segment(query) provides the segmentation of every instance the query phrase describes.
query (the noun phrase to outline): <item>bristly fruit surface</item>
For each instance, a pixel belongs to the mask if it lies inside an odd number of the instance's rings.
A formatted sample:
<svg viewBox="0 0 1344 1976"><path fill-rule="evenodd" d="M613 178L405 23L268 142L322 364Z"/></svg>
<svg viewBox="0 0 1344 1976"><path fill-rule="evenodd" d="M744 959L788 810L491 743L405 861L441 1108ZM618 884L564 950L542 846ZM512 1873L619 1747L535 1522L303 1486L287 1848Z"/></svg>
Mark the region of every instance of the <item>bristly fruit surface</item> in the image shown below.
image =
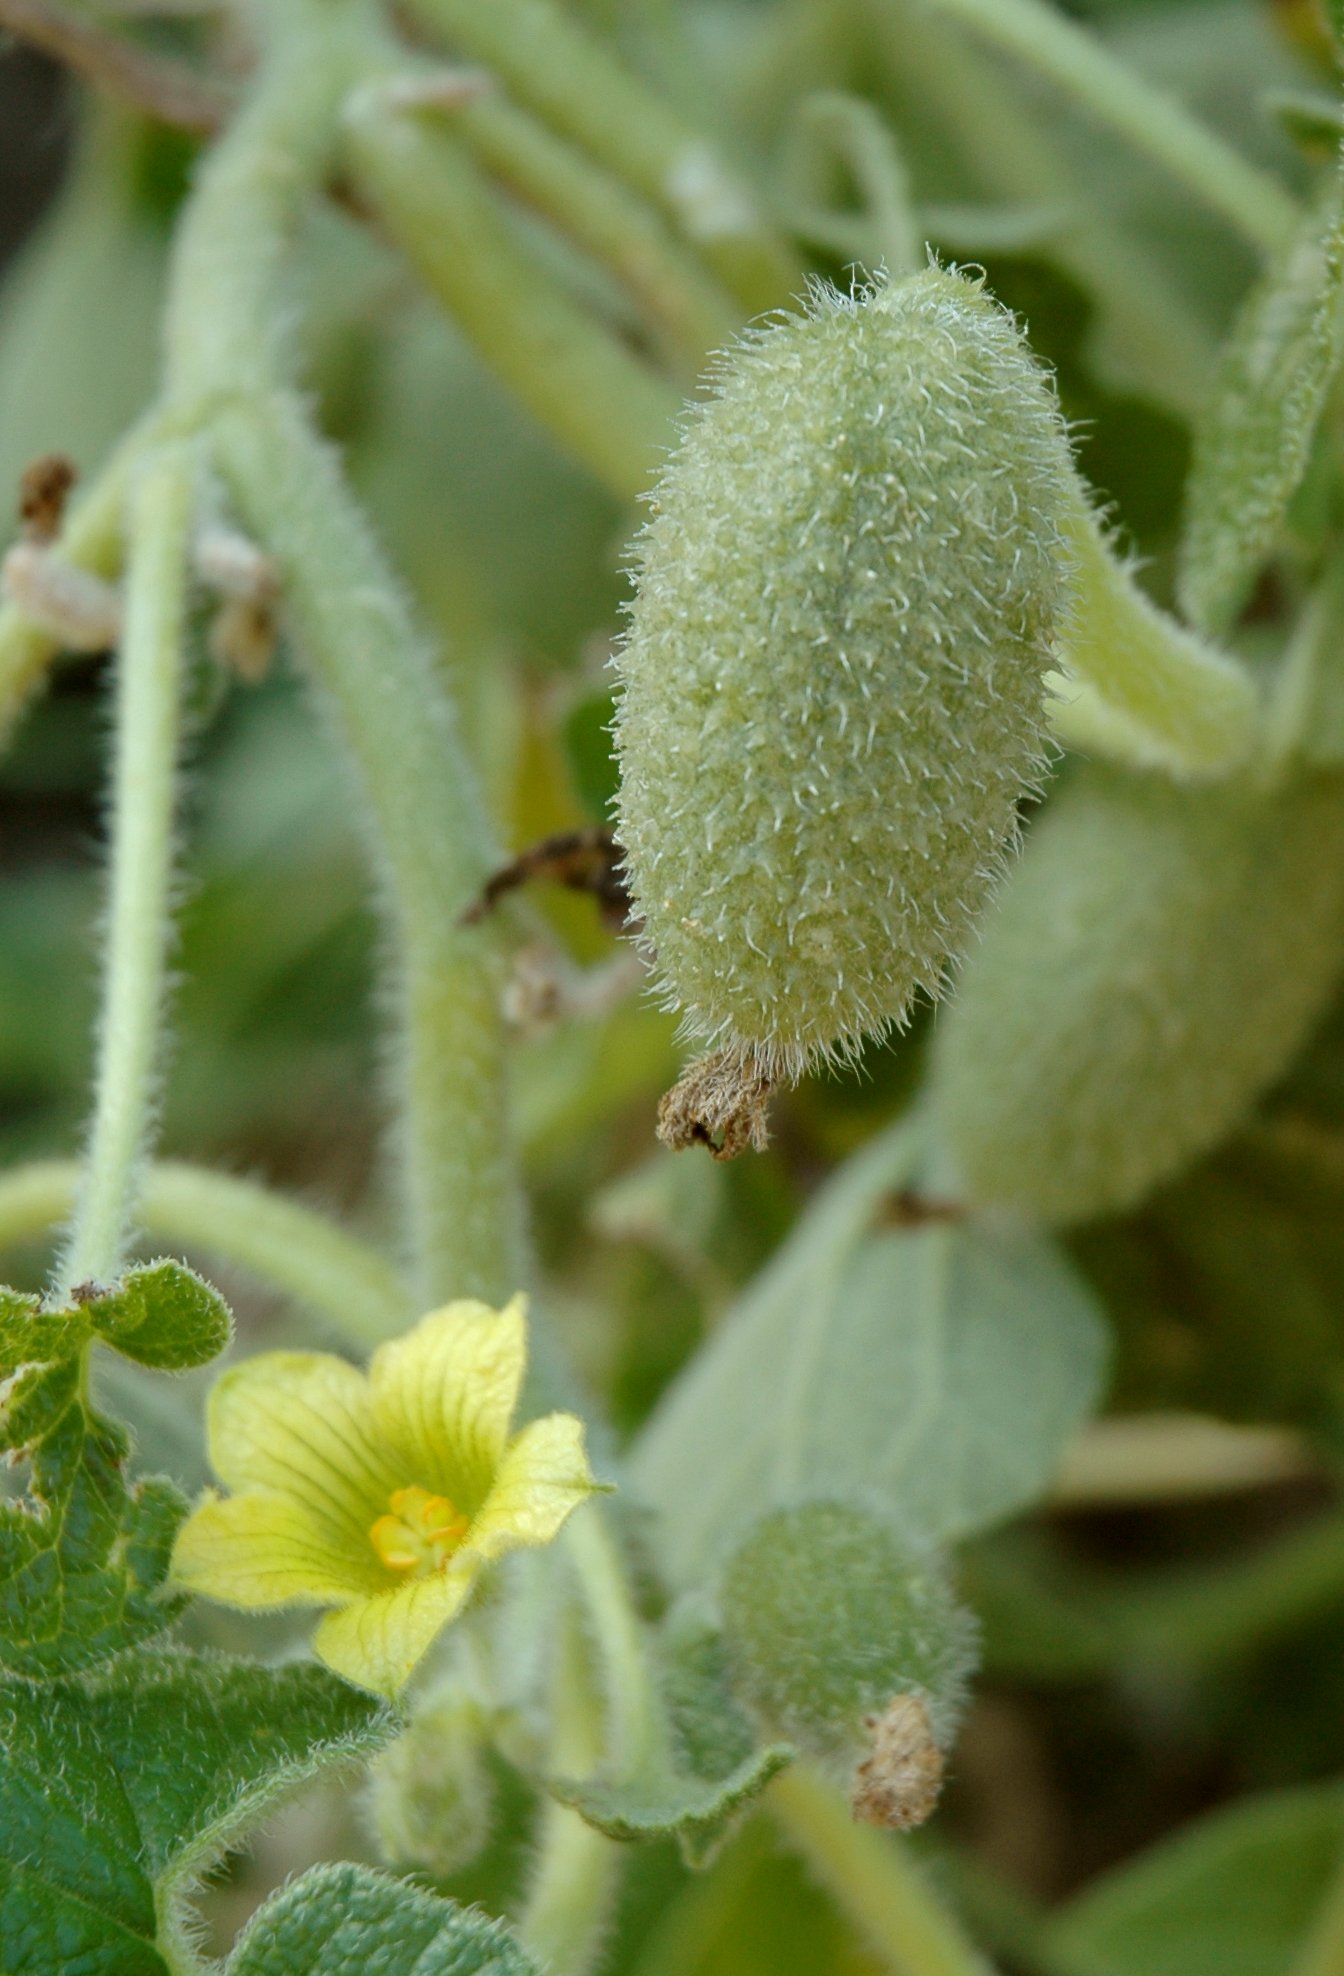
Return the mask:
<svg viewBox="0 0 1344 1976"><path fill-rule="evenodd" d="M806 311L750 333L720 364L709 401L693 409L635 549L637 593L619 666L623 689L615 727L622 772L617 828L646 945L668 1004L683 1011L685 1035L750 1057L769 1077L794 1076L814 1060L851 1054L863 1037L902 1022L918 989L935 995L1017 838L1017 805L1040 771L1045 749L1045 675L1068 599L1069 567L1058 524L1073 466L1052 389L1010 316L968 277L936 268L845 294L817 286Z"/></svg>

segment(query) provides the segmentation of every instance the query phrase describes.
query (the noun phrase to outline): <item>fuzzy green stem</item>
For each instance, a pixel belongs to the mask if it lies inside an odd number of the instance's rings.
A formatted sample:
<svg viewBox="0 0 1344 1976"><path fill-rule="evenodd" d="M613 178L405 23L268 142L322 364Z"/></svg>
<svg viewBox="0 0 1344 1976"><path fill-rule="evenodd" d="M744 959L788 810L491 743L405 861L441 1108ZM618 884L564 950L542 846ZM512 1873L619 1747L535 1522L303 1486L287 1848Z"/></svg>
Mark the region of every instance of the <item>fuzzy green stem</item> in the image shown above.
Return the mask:
<svg viewBox="0 0 1344 1976"><path fill-rule="evenodd" d="M855 0L854 31L865 48L875 39L896 82L914 93L998 198L1052 210L1074 177L1067 161L1001 74L949 26L929 16L914 0ZM1052 242L1053 257L1101 304L1091 340L1102 346L1110 371L1120 373L1125 382L1188 419L1205 401L1214 354L1213 339L1158 263L1100 211L1077 216Z"/></svg>
<svg viewBox="0 0 1344 1976"><path fill-rule="evenodd" d="M932 0L935 9L1045 76L1095 118L1163 168L1265 255L1273 252L1294 232L1300 216L1295 201L1274 179L1251 164L1172 99L1115 56L1096 36L1073 24L1044 0Z"/></svg>
<svg viewBox="0 0 1344 1976"><path fill-rule="evenodd" d="M334 456L314 436L298 400L279 396L221 417L215 432L216 451L246 526L277 561L289 617L351 761L381 873L397 968L393 989L399 1039L392 1066L408 1236L424 1306L464 1294L499 1300L514 1292L525 1273L520 1204L506 1130L500 956L495 935L457 922L498 859L438 672L388 568L341 479Z"/></svg>
<svg viewBox="0 0 1344 1976"><path fill-rule="evenodd" d="M655 1751L660 1734L658 1703L639 1618L632 1599L624 1564L611 1531L609 1519L597 1504L592 1504L566 1528L565 1539L577 1577L591 1635L604 1668L607 1721L606 1768L614 1775L634 1774Z"/></svg>
<svg viewBox="0 0 1344 1976"><path fill-rule="evenodd" d="M298 223L334 160L341 102L348 91L387 55L371 0L268 0L259 24L265 24L261 79L237 119L207 159L176 239L166 324L167 378L170 399L199 409L285 380L292 368L290 340L295 319L287 304L286 278Z"/></svg>
<svg viewBox="0 0 1344 1976"><path fill-rule="evenodd" d="M1065 631L1062 653L1069 671L1092 689L1101 705L1092 709L1092 726L1082 736L1141 765L1158 766L1190 776L1224 774L1247 759L1257 731L1258 701L1254 686L1241 666L1178 626L1141 592L1130 573L1108 548L1080 487L1065 521L1066 542L1076 564L1072 618ZM1070 739L1067 704L1056 717L1056 726Z"/></svg>
<svg viewBox="0 0 1344 1976"><path fill-rule="evenodd" d="M597 1959L614 1892L619 1865L618 1847L568 1807L548 1798L541 1813L535 1868L525 1905L515 1927L520 1942L541 1968L556 1976L585 1976ZM560 1641L552 1696L550 1761L557 1774L586 1774L601 1757L595 1701L590 1689L582 1644L571 1618Z"/></svg>
<svg viewBox="0 0 1344 1976"><path fill-rule="evenodd" d="M277 562L287 609L355 772L385 890L398 971L393 996L398 1036L394 1065L408 1239L424 1304L467 1293L499 1300L516 1289L523 1273L520 1204L505 1132L499 962L490 935L460 932L455 921L491 867L495 852L438 674L388 567L297 397L284 392L291 355L277 326L286 319L284 279L296 224L335 159L343 100L354 86L401 64L371 0L287 0L266 10L263 76L255 94L206 167L178 236L169 319L170 390L179 402L213 409L212 447L249 528Z"/></svg>
<svg viewBox="0 0 1344 1976"><path fill-rule="evenodd" d="M463 53L493 69L507 84L516 99L665 211L749 314L782 303L801 277L791 251L762 214L754 193L722 163L710 142L551 0L409 0L410 12Z"/></svg>
<svg viewBox="0 0 1344 1976"><path fill-rule="evenodd" d="M838 1905L897 1976L986 1976L989 1966L933 1896L902 1840L855 1823L842 1797L805 1764L796 1763L772 1780L765 1799L781 1826Z"/></svg>
<svg viewBox="0 0 1344 1976"><path fill-rule="evenodd" d="M170 926L174 818L189 550L195 492L193 464L186 450L174 446L148 458L134 493L124 635L117 668L117 722L113 784L112 858L102 1013L97 1056L95 1106L85 1173L59 1275L63 1288L116 1275L135 1208L137 1173L153 1101L157 1033L163 997Z"/></svg>
<svg viewBox="0 0 1344 1976"><path fill-rule="evenodd" d="M490 88L480 96L464 100L450 109L451 126L479 164L507 189L551 221L613 272L641 309L671 363L687 377L697 375L708 352L732 337L739 325L741 312L689 249L674 237L661 215L649 203Z"/></svg>
<svg viewBox="0 0 1344 1976"><path fill-rule="evenodd" d="M348 164L358 192L373 208L386 231L500 378L552 433L623 499L633 499L647 488L681 402L680 395L578 304L517 238L509 212L449 132L431 130L414 118L389 113L377 89L361 93L348 114Z"/></svg>
<svg viewBox="0 0 1344 1976"><path fill-rule="evenodd" d="M136 1222L147 1238L215 1257L318 1312L352 1343L373 1346L404 1328L414 1312L398 1274L376 1251L320 1215L256 1183L180 1162L166 1161L149 1165L141 1175ZM45 1234L69 1213L77 1194L80 1168L74 1161L36 1161L0 1175L0 1248Z"/></svg>

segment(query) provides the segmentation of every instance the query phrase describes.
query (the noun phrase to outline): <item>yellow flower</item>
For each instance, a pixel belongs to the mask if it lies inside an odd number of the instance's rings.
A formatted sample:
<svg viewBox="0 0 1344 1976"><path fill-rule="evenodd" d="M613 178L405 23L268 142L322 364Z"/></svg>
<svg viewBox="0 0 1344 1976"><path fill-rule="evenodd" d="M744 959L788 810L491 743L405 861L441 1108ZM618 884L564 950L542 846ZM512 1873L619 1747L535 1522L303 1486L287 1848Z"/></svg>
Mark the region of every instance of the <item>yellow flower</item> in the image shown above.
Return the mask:
<svg viewBox="0 0 1344 1976"><path fill-rule="evenodd" d="M577 1417L552 1413L509 1435L526 1360L525 1302L520 1296L500 1312L470 1300L450 1303L374 1354L367 1375L328 1353L277 1352L260 1355L226 1372L213 1387L207 1415L210 1462L231 1496L209 1495L181 1527L172 1572L177 1585L231 1605L258 1610L297 1603L336 1607L317 1625L313 1649L329 1667L359 1685L390 1697L401 1689L441 1628L460 1611L485 1565L517 1546L546 1544L594 1488Z"/></svg>

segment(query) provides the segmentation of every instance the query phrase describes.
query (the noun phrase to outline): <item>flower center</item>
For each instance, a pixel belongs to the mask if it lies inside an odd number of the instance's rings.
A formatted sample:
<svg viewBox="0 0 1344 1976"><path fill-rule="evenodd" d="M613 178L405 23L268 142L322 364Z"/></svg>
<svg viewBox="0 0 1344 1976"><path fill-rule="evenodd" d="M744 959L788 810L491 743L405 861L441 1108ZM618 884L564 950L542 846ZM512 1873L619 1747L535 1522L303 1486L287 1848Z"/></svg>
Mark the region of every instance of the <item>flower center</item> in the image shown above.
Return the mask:
<svg viewBox="0 0 1344 1976"><path fill-rule="evenodd" d="M370 1542L384 1565L393 1570L423 1577L444 1567L467 1533L471 1520L459 1511L450 1499L415 1485L393 1491L389 1498L389 1512L377 1518L369 1529Z"/></svg>

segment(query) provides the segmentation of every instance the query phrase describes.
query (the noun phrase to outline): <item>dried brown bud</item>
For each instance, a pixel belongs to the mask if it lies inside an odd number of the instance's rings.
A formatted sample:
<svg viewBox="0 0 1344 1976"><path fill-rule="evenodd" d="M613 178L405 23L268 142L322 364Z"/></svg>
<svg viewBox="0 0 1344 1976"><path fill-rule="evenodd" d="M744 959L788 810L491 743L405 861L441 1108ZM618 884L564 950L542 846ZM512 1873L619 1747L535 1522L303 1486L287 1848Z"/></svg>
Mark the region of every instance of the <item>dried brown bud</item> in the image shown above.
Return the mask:
<svg viewBox="0 0 1344 1976"><path fill-rule="evenodd" d="M39 456L25 468L21 477L19 508L23 539L34 544L48 544L56 538L62 524L67 498L78 477L78 471L72 460L59 452Z"/></svg>
<svg viewBox="0 0 1344 1976"><path fill-rule="evenodd" d="M870 1742L870 1753L856 1766L851 1801L854 1819L875 1826L905 1830L921 1825L933 1813L942 1787L944 1756L933 1737L928 1711L922 1698L909 1693L897 1695L880 1714L870 1714L863 1719Z"/></svg>
<svg viewBox="0 0 1344 1976"><path fill-rule="evenodd" d="M733 1046L706 1054L693 1061L658 1106L657 1134L662 1142L677 1151L696 1143L706 1146L716 1160L731 1161L749 1146L760 1152L768 1143L767 1107L773 1084L750 1047Z"/></svg>

